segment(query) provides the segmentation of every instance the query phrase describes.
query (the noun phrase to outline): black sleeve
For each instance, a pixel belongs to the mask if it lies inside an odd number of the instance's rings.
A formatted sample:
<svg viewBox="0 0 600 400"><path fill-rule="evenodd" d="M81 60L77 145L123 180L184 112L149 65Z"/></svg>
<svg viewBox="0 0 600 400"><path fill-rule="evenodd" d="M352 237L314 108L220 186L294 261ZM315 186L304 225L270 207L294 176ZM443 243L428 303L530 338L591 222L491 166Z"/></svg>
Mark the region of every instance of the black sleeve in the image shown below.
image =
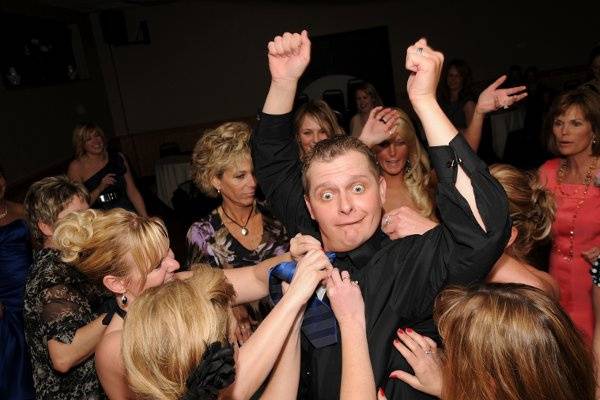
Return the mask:
<svg viewBox="0 0 600 400"><path fill-rule="evenodd" d="M274 115L259 113L259 120L251 141L252 156L255 174L259 184L275 217L284 224L290 238L299 232L315 236L316 229L305 205L301 180L302 166L299 156L299 149L293 133L292 114Z"/></svg>
<svg viewBox="0 0 600 400"><path fill-rule="evenodd" d="M504 189L490 174L485 163L479 159L465 140L463 136L459 134L451 141L449 146L430 147L430 156L438 177L438 186L437 203L441 218L441 240L436 249L440 267L431 269L432 286L436 292L445 284L455 284L464 285L483 280L502 253L509 239L512 224L509 216L508 203ZM455 187L457 172L459 164L470 178L474 193L476 204L485 226L487 230L482 229L476 220L467 202Z"/></svg>

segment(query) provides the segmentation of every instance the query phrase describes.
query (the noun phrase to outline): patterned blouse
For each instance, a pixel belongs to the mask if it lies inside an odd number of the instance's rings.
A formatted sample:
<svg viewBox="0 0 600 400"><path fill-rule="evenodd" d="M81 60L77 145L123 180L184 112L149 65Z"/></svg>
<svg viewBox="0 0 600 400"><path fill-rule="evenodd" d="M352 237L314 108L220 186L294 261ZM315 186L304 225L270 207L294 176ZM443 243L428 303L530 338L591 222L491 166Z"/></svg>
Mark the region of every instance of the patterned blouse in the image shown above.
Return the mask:
<svg viewBox="0 0 600 400"><path fill-rule="evenodd" d="M66 344L71 343L77 330L100 316L100 311L104 297L109 295L101 288L91 283L76 269L60 260L58 250L43 249L35 253L30 275L26 284L24 309L25 333L31 354L35 390L38 400L49 399L57 400L84 399L106 399L97 377L94 362L94 357L90 357L63 374L53 370L49 355L47 343L51 338Z"/></svg>
<svg viewBox="0 0 600 400"><path fill-rule="evenodd" d="M262 214L263 224L263 233L261 242L255 250L248 250L232 235L222 221L217 209L213 210L206 218L192 224L187 233L187 266L196 263L205 263L215 267L223 268L227 266L236 267L253 265L267 259L287 252L289 248L289 240L282 224L273 217L263 204L257 203L257 209Z"/></svg>
<svg viewBox="0 0 600 400"><path fill-rule="evenodd" d="M251 266L265 260L289 251L289 241L283 225L275 219L263 204L257 203L257 208L262 215L263 223L263 234L260 243L255 250L248 250L232 235L222 221L217 209L213 210L206 218L192 224L187 233L187 266L197 263L205 263L218 268ZM246 308L254 320L261 321L266 316L272 307L272 304L268 297L252 304Z"/></svg>

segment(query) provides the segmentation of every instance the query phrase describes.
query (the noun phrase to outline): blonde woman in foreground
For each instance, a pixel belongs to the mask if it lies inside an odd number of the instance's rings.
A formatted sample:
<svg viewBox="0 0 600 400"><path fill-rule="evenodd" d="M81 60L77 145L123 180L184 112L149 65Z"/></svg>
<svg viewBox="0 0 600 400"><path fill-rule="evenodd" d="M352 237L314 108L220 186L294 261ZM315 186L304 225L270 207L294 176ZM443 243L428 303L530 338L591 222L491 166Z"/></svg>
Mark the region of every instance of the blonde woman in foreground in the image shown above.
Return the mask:
<svg viewBox="0 0 600 400"><path fill-rule="evenodd" d="M160 286L176 278L179 265L169 247L169 240L165 226L160 219L143 217L121 209L115 209L105 212L94 210L71 214L63 219L55 229L55 239L64 261L71 264L93 281L100 282L114 294L113 316L100 343L96 349L96 369L103 388L111 399L132 399L135 395L129 389L121 354L121 341L126 313L140 295L147 289ZM236 381L228 388L228 396L237 399L249 399L267 377L277 359L295 321L302 316L302 308L320 281L328 276L331 267L325 253L316 251L301 261L287 293L252 336L238 352ZM268 268L289 259L288 254L264 261L257 266L221 271L234 288L236 294L232 299L232 304L242 304L268 295Z"/></svg>

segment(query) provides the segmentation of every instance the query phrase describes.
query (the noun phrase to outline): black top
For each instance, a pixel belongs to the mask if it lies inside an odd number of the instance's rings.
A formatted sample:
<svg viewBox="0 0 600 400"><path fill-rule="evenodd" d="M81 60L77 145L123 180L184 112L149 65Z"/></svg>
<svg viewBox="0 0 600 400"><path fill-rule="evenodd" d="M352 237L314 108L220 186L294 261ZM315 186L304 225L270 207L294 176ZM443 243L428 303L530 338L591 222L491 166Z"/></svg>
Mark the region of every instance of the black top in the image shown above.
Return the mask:
<svg viewBox="0 0 600 400"><path fill-rule="evenodd" d="M109 210L113 208L123 208L135 212L135 208L127 196L127 185L125 180L125 176L127 169L123 155L117 152L109 152L108 157L107 164L83 183L87 190L90 192L96 189L100 184L103 178L108 174L114 174L115 183L102 191L91 207L96 209Z"/></svg>
<svg viewBox="0 0 600 400"><path fill-rule="evenodd" d="M482 280L501 254L508 240L511 226L506 196L501 186L489 173L486 166L472 151L461 135L457 135L449 145L430 148L430 157L438 175L437 202L441 224L423 235L415 235L391 242L379 229L365 244L349 252L337 254L336 267L349 271L354 279L358 279L364 297L369 347L376 385L384 388L389 399L430 399L427 395L414 390L400 381L387 378L390 372L397 369L410 370L408 364L392 344L397 328L410 327L423 334L436 337L437 333L432 320L433 303L437 294L448 284L468 284ZM252 137L252 156L257 179L276 217L284 223L290 237L299 232L319 237L318 231L305 207L301 182L301 165L296 142L293 137L291 114L277 116L260 114L256 131ZM341 348L338 344L316 350L303 339L303 378L311 381L307 398L320 399L339 399L341 374ZM471 180L478 208L488 232L483 231L475 219L466 201L455 188L457 169L459 161Z"/></svg>

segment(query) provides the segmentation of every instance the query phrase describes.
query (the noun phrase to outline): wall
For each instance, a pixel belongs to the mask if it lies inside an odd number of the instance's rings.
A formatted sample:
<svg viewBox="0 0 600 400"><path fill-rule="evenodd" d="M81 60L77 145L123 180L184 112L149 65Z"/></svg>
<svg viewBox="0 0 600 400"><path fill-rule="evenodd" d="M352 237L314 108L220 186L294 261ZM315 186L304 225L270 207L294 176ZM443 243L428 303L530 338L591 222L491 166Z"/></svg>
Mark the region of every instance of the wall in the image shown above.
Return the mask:
<svg viewBox="0 0 600 400"><path fill-rule="evenodd" d="M76 122L84 120L96 121L105 128L108 134L112 135L113 129L103 80L88 19L59 13L50 17L76 23L80 30L89 79L50 86L7 90L0 85L0 161L3 165L9 182L13 185L23 183L48 171L52 173L64 172L64 165L72 155L71 134ZM13 12L22 12L22 15L40 15L38 10L32 7L25 10L7 10ZM49 10L44 10L42 14L48 16Z"/></svg>
<svg viewBox="0 0 600 400"><path fill-rule="evenodd" d="M541 69L584 64L589 50L600 38L597 29L597 12L577 1L559 7L540 2L505 1L494 5L479 1L449 1L433 0L424 6L416 2L355 2L335 5L312 2L303 4L260 1L231 2L225 1L180 2L166 5L125 10L129 26L133 31L138 21L147 19L150 29L151 45L113 47L114 69L107 57L101 58L105 70L110 69L119 78L123 107L118 96L109 96L111 108L116 114L125 110L128 128L120 133L135 133L253 115L264 99L268 84L265 50L267 41L277 33L307 28L312 35L321 35L385 25L389 27L396 93L399 100L405 90L404 51L411 42L422 36L427 37L434 46L443 49L448 58L458 57L467 59L473 67L476 81L498 76L511 64L536 65ZM113 114L116 126L124 124Z"/></svg>

